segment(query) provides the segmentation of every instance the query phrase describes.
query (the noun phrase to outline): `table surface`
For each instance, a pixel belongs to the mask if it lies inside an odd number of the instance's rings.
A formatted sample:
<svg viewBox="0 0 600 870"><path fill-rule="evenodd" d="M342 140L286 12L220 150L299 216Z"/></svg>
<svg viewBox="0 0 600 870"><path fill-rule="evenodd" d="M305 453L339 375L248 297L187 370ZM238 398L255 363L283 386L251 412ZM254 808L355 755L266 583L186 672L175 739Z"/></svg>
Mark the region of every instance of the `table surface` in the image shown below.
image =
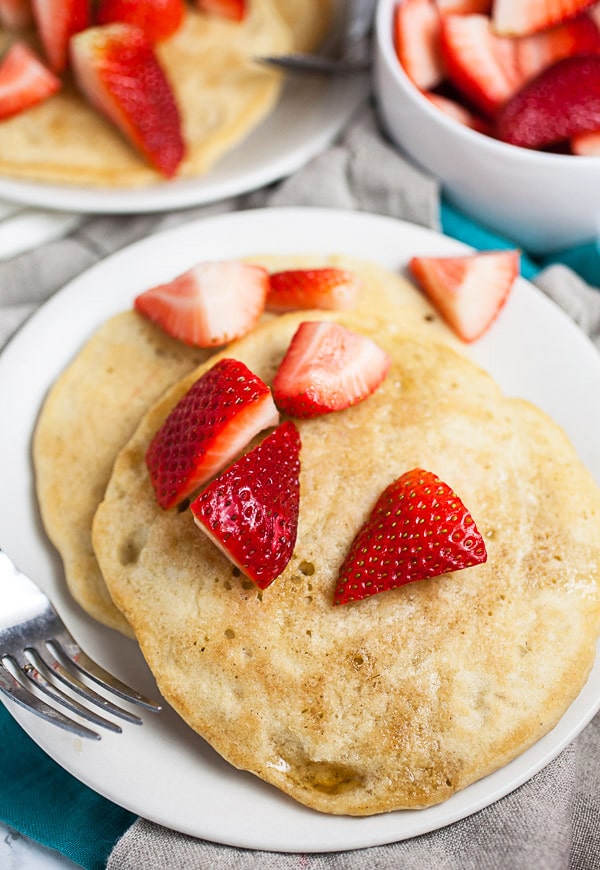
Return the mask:
<svg viewBox="0 0 600 870"><path fill-rule="evenodd" d="M0 867L4 870L82 870L78 866L60 854L24 837L20 834L0 823Z"/></svg>

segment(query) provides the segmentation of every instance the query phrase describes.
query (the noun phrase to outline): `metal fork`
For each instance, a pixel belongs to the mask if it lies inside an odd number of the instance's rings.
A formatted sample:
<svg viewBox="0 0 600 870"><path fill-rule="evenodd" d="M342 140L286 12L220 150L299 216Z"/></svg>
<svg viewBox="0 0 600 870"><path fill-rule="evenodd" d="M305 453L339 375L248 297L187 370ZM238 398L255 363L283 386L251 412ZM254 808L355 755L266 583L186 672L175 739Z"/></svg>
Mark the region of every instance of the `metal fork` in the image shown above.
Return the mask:
<svg viewBox="0 0 600 870"><path fill-rule="evenodd" d="M330 38L325 43L318 54L291 53L285 55L263 56L256 59L260 62L289 72L334 75L349 75L366 71L371 66L370 33L377 0L346 0L343 7L341 23L334 28Z"/></svg>
<svg viewBox="0 0 600 870"><path fill-rule="evenodd" d="M95 691L90 684L97 686L124 700L154 712L160 711L160 706L129 687L99 666L82 650L68 631L46 596L34 582L16 568L4 551L0 548L0 692L20 705L48 721L81 737L99 739L101 735L60 711L65 709L92 724L120 734L123 729L117 723L95 711L93 707L127 722L142 725L141 718Z"/></svg>

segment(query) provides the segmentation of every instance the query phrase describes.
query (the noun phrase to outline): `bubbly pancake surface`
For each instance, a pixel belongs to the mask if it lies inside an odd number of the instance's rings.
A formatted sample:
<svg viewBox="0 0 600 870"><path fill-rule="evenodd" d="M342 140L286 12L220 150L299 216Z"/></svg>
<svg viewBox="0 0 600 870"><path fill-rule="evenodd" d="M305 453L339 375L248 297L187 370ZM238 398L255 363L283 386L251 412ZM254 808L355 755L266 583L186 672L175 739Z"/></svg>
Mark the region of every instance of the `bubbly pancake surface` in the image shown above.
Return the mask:
<svg viewBox="0 0 600 870"><path fill-rule="evenodd" d="M91 542L92 520L110 477L114 460L148 408L165 390L214 352L190 348L174 340L132 310L116 315L100 327L85 344L50 390L37 422L33 447L37 495L46 531L62 557L70 593L89 615L108 626L130 635L131 630L123 616L113 603L97 564ZM289 255L252 257L252 261L272 271L295 267L333 266L350 269L360 277L362 288L357 303L356 312L377 310L385 317L403 325L404 330L422 332L432 339L456 344L450 333L435 315L425 298L408 282L373 263L341 256Z"/></svg>
<svg viewBox="0 0 600 870"><path fill-rule="evenodd" d="M584 684L593 662L600 618L600 493L560 428L529 403L504 397L492 379L460 354L396 323L364 312L332 317L375 338L393 357L392 369L381 387L366 401L348 410L297 423L302 437L300 523L294 556L282 576L261 593L197 530L189 511L163 511L156 505L144 462L145 447L173 404L200 373L192 372L153 406L117 459L107 491L94 519L93 544L111 596L133 629L164 696L184 719L234 765L252 772L308 806L325 812L361 815L434 804L511 760L553 727ZM336 573L353 538L384 486L416 465L433 471L454 488L471 512L485 540L489 557L484 565L407 586L344 607L332 606ZM303 314L285 315L226 349L269 383Z"/></svg>
<svg viewBox="0 0 600 870"><path fill-rule="evenodd" d="M330 3L312 0L292 4L287 0L252 0L247 20L241 23L198 12L190 4L183 25L173 37L157 45L157 53L172 86L180 109L187 154L177 176L187 178L201 175L232 147L239 142L273 109L279 96L283 80L280 73L256 63L252 58L265 54L277 54L299 47L309 49L322 40L330 21ZM51 182L96 186L136 187L165 181L163 177L145 162L119 132L86 102L68 77L61 91L45 102L0 123L0 175ZM11 37L0 28L0 52Z"/></svg>

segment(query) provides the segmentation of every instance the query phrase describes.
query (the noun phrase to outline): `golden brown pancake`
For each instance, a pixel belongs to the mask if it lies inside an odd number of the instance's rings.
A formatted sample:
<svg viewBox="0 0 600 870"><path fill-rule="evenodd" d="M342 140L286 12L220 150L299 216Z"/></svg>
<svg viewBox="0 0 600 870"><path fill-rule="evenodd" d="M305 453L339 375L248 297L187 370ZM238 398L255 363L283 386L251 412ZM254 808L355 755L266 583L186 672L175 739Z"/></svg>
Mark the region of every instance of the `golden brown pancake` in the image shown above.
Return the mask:
<svg viewBox="0 0 600 870"><path fill-rule="evenodd" d="M169 387L208 356L209 352L191 349L169 338L159 329L131 311L116 315L98 329L51 388L37 423L34 441L34 456L37 495L44 525L49 537L61 555L70 592L87 613L102 623L127 634L132 633L119 610L114 606L96 562L91 543L92 519L110 477L113 461L150 405ZM403 324L405 330L424 330L432 339L455 343L451 333L434 314L428 302L411 284L372 263L336 256L287 256L250 258L271 271L294 267L335 266L351 269L361 277L362 287L356 310L377 310L384 316Z"/></svg>
<svg viewBox="0 0 600 870"><path fill-rule="evenodd" d="M203 369L190 373L150 409L117 460L106 493L94 520L93 543L108 589L134 632L162 693L183 719L233 765L253 773L309 807L328 813L362 815L433 805L512 760L552 728L581 689L592 666L600 623L600 492L561 429L528 402L504 397L490 376L449 347L403 331L403 325L365 313L311 315L336 320L373 337L394 359L383 385L365 401L346 410L297 423L302 438L299 530L294 554L284 573L262 592L246 579L195 525L190 511L163 511L156 503L143 458L148 444L170 409ZM415 583L344 606L332 605L337 572L352 541L381 491L395 478L416 466L431 470L455 490L473 516L487 544L486 564ZM270 383L298 323L307 318L302 313L280 317L225 350Z"/></svg>
<svg viewBox="0 0 600 870"><path fill-rule="evenodd" d="M227 151L242 140L275 106L282 84L282 74L253 61L254 56L282 53L296 47L310 48L321 41L328 27L330 6L329 0L303 0L295 4L287 0L251 0L249 17L242 23L199 12L190 5L182 26L173 37L157 45L157 52L174 90L181 113L187 155L180 167L178 177L195 177L205 172ZM88 104L72 83L67 80L62 90L47 101L0 123L0 175L53 182L94 186L132 187L165 181L125 139L118 130ZM0 52L8 42L10 36L0 29Z"/></svg>

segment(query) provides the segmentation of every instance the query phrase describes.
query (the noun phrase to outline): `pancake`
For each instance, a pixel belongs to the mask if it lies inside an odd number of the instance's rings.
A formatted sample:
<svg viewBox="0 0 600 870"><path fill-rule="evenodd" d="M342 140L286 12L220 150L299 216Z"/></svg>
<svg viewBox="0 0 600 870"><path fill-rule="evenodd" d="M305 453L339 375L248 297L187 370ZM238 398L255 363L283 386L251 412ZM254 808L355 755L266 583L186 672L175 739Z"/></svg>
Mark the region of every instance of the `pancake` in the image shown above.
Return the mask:
<svg viewBox="0 0 600 870"><path fill-rule="evenodd" d="M330 3L312 0L292 4L289 0L252 0L248 18L242 23L200 13L189 7L183 25L173 37L157 45L157 53L174 90L181 114L187 154L178 171L178 177L195 177L205 172L230 149L244 138L274 107L280 94L283 79L280 73L254 62L255 56L285 52L296 47L311 48L321 41L328 27ZM0 175L51 182L95 186L137 187L165 181L163 177L148 164L119 132L83 99L73 84L67 79L62 90L44 103L0 123ZM8 43L10 35L0 29L0 52Z"/></svg>
<svg viewBox="0 0 600 870"><path fill-rule="evenodd" d="M305 805L326 813L360 815L433 805L509 762L552 728L581 689L592 667L600 624L600 492L561 429L530 403L505 397L491 377L449 346L405 331L398 321L362 314L311 313L310 319L333 319L374 338L393 358L389 375L374 394L353 408L297 423L301 436L300 518L295 552L286 570L261 592L196 528L189 510L161 511L155 500L144 462L145 448L173 405L205 368L190 373L149 410L118 458L93 526L93 544L109 593L130 624L163 695L188 724L235 767L249 771ZM431 470L455 490L475 519L489 552L487 563L396 589L346 606L332 606L337 570L379 493L395 478L416 466ZM298 324L308 316L296 313L278 318L225 350L269 383Z"/></svg>
<svg viewBox="0 0 600 870"><path fill-rule="evenodd" d="M92 519L109 479L115 457L132 433L148 407L170 386L208 357L209 352L191 348L170 338L134 311L118 314L102 325L83 347L50 390L38 419L33 444L37 496L46 533L62 557L66 579L71 595L88 614L103 624L130 636L132 632L119 610L114 606L96 562L91 543ZM408 282L371 263L337 256L286 256L250 258L272 271L293 267L330 266L352 269L361 277L362 289L356 311L377 309L382 315L403 323L405 330L425 331L431 338L457 344L423 296ZM90 396L94 397L93 406L98 409L90 426Z"/></svg>

